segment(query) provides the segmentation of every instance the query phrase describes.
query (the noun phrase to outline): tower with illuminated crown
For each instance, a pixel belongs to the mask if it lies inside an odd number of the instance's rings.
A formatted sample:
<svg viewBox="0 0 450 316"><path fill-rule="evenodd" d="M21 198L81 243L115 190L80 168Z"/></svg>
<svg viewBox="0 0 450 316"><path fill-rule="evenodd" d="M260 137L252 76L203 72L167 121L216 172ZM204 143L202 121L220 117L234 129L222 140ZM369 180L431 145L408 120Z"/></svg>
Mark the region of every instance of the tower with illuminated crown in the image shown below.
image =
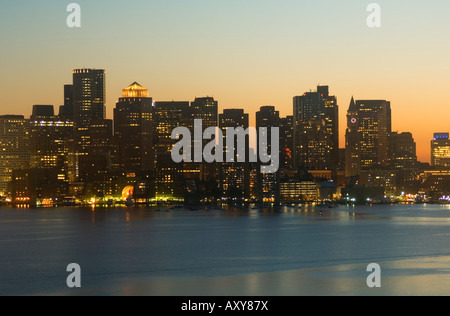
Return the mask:
<svg viewBox="0 0 450 316"><path fill-rule="evenodd" d="M150 173L154 171L154 165L155 159L153 141L153 101L146 89L136 82L135 82L122 91L122 96L116 104L114 111L114 158L113 160L114 168L120 176L134 178L146 177Z"/></svg>

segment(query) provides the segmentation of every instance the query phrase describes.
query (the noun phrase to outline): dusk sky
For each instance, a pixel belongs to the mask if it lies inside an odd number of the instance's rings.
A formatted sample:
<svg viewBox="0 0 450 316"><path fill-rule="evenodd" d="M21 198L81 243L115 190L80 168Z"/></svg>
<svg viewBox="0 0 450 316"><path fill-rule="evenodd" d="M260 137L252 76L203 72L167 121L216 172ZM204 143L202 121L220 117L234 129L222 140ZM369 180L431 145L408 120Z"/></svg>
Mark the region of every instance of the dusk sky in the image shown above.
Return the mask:
<svg viewBox="0 0 450 316"><path fill-rule="evenodd" d="M82 7L82 28L70 29L66 24L68 1L55 0L25 1L2 0L0 14L0 33L1 39L0 114L23 114L29 117L33 104L51 104L58 106L63 103L63 84L72 82L72 68L101 68L107 70L107 105L109 118L122 89L135 81L148 88L154 100L192 100L197 96L215 96L221 108L245 108L252 118L261 105L275 105L283 115L292 115L292 98L321 84L330 86L330 92L338 97L341 119L341 148L344 144L346 123L345 116L352 94L357 99L385 99L391 101L393 117L393 130L412 132L417 143L419 160L430 161L430 141L434 132L450 132L450 2L442 0L423 1L301 0L151 0L119 1L91 0L75 1ZM382 6L382 28L370 29L366 24L366 7L373 1Z"/></svg>

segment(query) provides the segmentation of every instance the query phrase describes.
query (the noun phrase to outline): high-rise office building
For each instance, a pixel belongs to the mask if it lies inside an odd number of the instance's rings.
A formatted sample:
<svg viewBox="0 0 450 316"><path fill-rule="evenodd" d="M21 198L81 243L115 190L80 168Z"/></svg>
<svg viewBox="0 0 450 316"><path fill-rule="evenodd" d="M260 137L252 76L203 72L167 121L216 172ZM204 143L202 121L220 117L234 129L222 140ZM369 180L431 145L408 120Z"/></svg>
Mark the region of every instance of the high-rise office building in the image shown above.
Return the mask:
<svg viewBox="0 0 450 316"><path fill-rule="evenodd" d="M279 204L280 200L280 169L277 172L269 174L258 172L257 176L258 182L258 200L265 203L272 203ZM268 153L273 155L273 150L275 150L271 143L272 137L272 128L280 128L280 118L279 111L276 111L275 107L271 106L263 106L256 114L256 128L257 128L259 137L263 136L261 129L266 127L268 146ZM261 149L256 151L260 154ZM280 151L280 147L276 149ZM279 139L275 140L279 142ZM257 145L259 148L259 143Z"/></svg>
<svg viewBox="0 0 450 316"><path fill-rule="evenodd" d="M156 124L155 157L156 155L156 170L155 174L156 198L158 201L165 200L184 200L184 173L183 163L175 163L171 157L172 148L177 141L171 138L173 129L177 127L191 127L192 121L190 113L189 101L176 102L178 101L166 102L160 101L155 103L154 116Z"/></svg>
<svg viewBox="0 0 450 316"><path fill-rule="evenodd" d="M324 101L319 92L305 92L302 96L298 96L294 97L294 117L295 123L316 119L320 119L323 117L325 110L325 105Z"/></svg>
<svg viewBox="0 0 450 316"><path fill-rule="evenodd" d="M238 149L239 143L237 138L234 139L234 145L232 149L227 146L227 128L236 128L240 127L246 130L249 128L249 115L242 109L225 109L222 114L219 115L219 128L223 131L224 139L224 161L227 161L226 157L229 152L234 152L234 162L225 162L221 164L220 186L223 193L226 198L241 202L246 199L250 198L250 162L248 158L249 156L249 136L247 135L244 140L245 146L245 162L238 162Z"/></svg>
<svg viewBox="0 0 450 316"><path fill-rule="evenodd" d="M438 168L450 168L450 142L449 133L435 133L432 141L431 142L431 152L432 150L431 156L432 166Z"/></svg>
<svg viewBox="0 0 450 316"><path fill-rule="evenodd" d="M77 69L73 71L73 98L74 120L78 127L84 127L89 126L92 120L104 119L106 114L106 98L105 75L105 70L95 69Z"/></svg>
<svg viewBox="0 0 450 316"><path fill-rule="evenodd" d="M391 132L391 111L390 102L383 100L367 100L355 101L352 97L347 116L346 149L346 177L360 176L361 170L377 168L387 168L390 164L391 148L389 143Z"/></svg>
<svg viewBox="0 0 450 316"><path fill-rule="evenodd" d="M88 133L83 135L89 140L84 148L81 149L84 151L78 151L78 180L86 184L85 195L91 196L101 194L107 195L112 193L111 165L111 155L113 148L113 121L104 119L93 119L90 124L87 130Z"/></svg>
<svg viewBox="0 0 450 316"><path fill-rule="evenodd" d="M393 156L404 156L417 157L416 152L416 142L415 142L412 134L408 132L399 133L397 132L391 132L391 139L390 143L392 148L392 152Z"/></svg>
<svg viewBox="0 0 450 316"><path fill-rule="evenodd" d="M153 109L153 102L151 97L149 97L148 91L136 82L123 90L122 96L116 104L114 111L114 157L113 162L117 172L122 176L126 176L134 178L147 176L154 171L155 155L154 156Z"/></svg>
<svg viewBox="0 0 450 316"><path fill-rule="evenodd" d="M329 145L330 141L330 136L327 131L324 120L309 120L301 123L301 128L302 134L298 133L297 144L301 144L296 149L296 155L299 159L298 162L298 166L310 170L331 170L331 153Z"/></svg>
<svg viewBox="0 0 450 316"><path fill-rule="evenodd" d="M59 181L66 182L74 182L76 173L75 166L74 129L74 123L69 120L64 120L54 115L54 107L51 105L35 105L33 108L33 113L30 118L30 127L29 125L30 142L31 168L48 169L55 169Z"/></svg>
<svg viewBox="0 0 450 316"><path fill-rule="evenodd" d="M329 86L318 86L317 90L324 102L325 109L324 110L324 116L325 126L329 135L331 135L329 141L331 170L336 170L338 166L339 162L339 107L337 101L337 97L329 94Z"/></svg>
<svg viewBox="0 0 450 316"><path fill-rule="evenodd" d="M326 86L318 86L317 92L308 92L301 96L294 97L294 148L295 164L297 168L304 168L308 170L336 170L338 161L338 108L336 96L329 96L329 88Z"/></svg>
<svg viewBox="0 0 450 316"><path fill-rule="evenodd" d="M62 119L68 119L73 121L74 117L74 108L73 97L74 93L73 89L73 85L64 85L64 105L60 107L59 117Z"/></svg>
<svg viewBox="0 0 450 316"><path fill-rule="evenodd" d="M289 170L294 168L294 142L293 138L294 138L293 116L286 116L288 117L280 118L280 124L279 122L280 130L280 168L281 170L285 169Z"/></svg>
<svg viewBox="0 0 450 316"><path fill-rule="evenodd" d="M405 191L413 186L417 180L420 174L420 170L417 159L416 148L416 144L412 134L408 132L400 133L396 132L392 132L390 141L392 157L391 162L392 167L397 171L397 186L400 187Z"/></svg>
<svg viewBox="0 0 450 316"><path fill-rule="evenodd" d="M195 101L191 102L190 108L192 124L193 125L194 120L202 119L202 132L204 133L207 128L218 126L218 102L212 97L204 97L200 98L196 97ZM190 172L192 180L206 182L213 186L219 180L219 166L215 163L208 164L204 163L199 164L197 163L191 163L184 169L193 171L195 172ZM202 149L209 141L204 139L202 142ZM193 146L195 146L196 142L194 139ZM195 131L191 130L193 136Z"/></svg>
<svg viewBox="0 0 450 316"><path fill-rule="evenodd" d="M76 130L76 146L78 162L78 177L80 182L85 182L87 194L105 194L112 190L108 187L111 180L109 173L111 169L111 153L113 146L113 125L111 120L105 120L106 108L106 99L105 70L99 69L75 69L73 72L73 107L74 119Z"/></svg>
<svg viewBox="0 0 450 316"><path fill-rule="evenodd" d="M27 122L23 116L17 115L7 115L3 116L0 116L0 159L1 163L0 168L0 196L7 196L10 190L8 188L10 182L13 170L24 168L29 164L30 158L28 146L29 141L27 127Z"/></svg>
<svg viewBox="0 0 450 316"><path fill-rule="evenodd" d="M203 125L204 130L210 127L218 127L218 102L212 97L204 97L202 98L196 98L195 101L191 102L190 110L193 119L202 119Z"/></svg>

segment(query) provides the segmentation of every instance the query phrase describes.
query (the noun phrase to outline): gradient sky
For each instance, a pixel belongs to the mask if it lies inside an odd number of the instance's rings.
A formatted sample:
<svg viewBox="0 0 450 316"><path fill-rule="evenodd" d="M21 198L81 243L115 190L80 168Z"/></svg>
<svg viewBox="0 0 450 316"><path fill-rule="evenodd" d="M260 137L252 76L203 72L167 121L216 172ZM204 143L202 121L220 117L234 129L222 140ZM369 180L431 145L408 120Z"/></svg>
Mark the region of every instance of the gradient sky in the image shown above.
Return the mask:
<svg viewBox="0 0 450 316"><path fill-rule="evenodd" d="M107 72L107 99L108 117L112 118L112 110L123 89L135 80L147 87L155 100L192 100L197 96L213 95L219 102L221 108L244 108L253 115L261 105L275 105L283 115L292 114L292 97L315 88L317 84L330 85L331 93L338 97L341 117L341 146L344 146L345 116L352 94L357 99L386 99L391 101L394 130L412 132L417 143L419 160L430 161L430 141L434 132L449 131L450 99L450 2L442 0L423 1L303 0L147 0L122 1L91 0L75 1L82 7L82 29L69 29L66 25L66 6L72 1L50 0L31 1L15 0L2 0L0 6L1 65L0 88L0 114L22 114L30 116L32 104L63 104L63 84L71 83L73 68L104 68ZM382 6L382 29L369 29L366 24L366 7L373 1Z"/></svg>

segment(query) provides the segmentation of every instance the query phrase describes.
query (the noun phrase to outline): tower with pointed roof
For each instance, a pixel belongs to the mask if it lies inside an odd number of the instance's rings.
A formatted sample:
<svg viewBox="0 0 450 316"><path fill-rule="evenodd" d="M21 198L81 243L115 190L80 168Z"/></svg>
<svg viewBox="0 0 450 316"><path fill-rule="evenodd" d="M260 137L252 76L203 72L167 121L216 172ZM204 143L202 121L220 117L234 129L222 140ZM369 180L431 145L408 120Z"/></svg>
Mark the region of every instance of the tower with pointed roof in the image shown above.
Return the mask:
<svg viewBox="0 0 450 316"><path fill-rule="evenodd" d="M358 112L355 101L353 96L352 96L347 114L346 146L346 163L345 170L346 177L351 177L359 175L361 167L360 146L358 131L359 128L357 123L359 122L358 117Z"/></svg>
<svg viewBox="0 0 450 316"><path fill-rule="evenodd" d="M148 89L142 87L139 83L135 82L130 85L127 88L123 89L122 96L124 98L148 98L149 92L148 94Z"/></svg>

